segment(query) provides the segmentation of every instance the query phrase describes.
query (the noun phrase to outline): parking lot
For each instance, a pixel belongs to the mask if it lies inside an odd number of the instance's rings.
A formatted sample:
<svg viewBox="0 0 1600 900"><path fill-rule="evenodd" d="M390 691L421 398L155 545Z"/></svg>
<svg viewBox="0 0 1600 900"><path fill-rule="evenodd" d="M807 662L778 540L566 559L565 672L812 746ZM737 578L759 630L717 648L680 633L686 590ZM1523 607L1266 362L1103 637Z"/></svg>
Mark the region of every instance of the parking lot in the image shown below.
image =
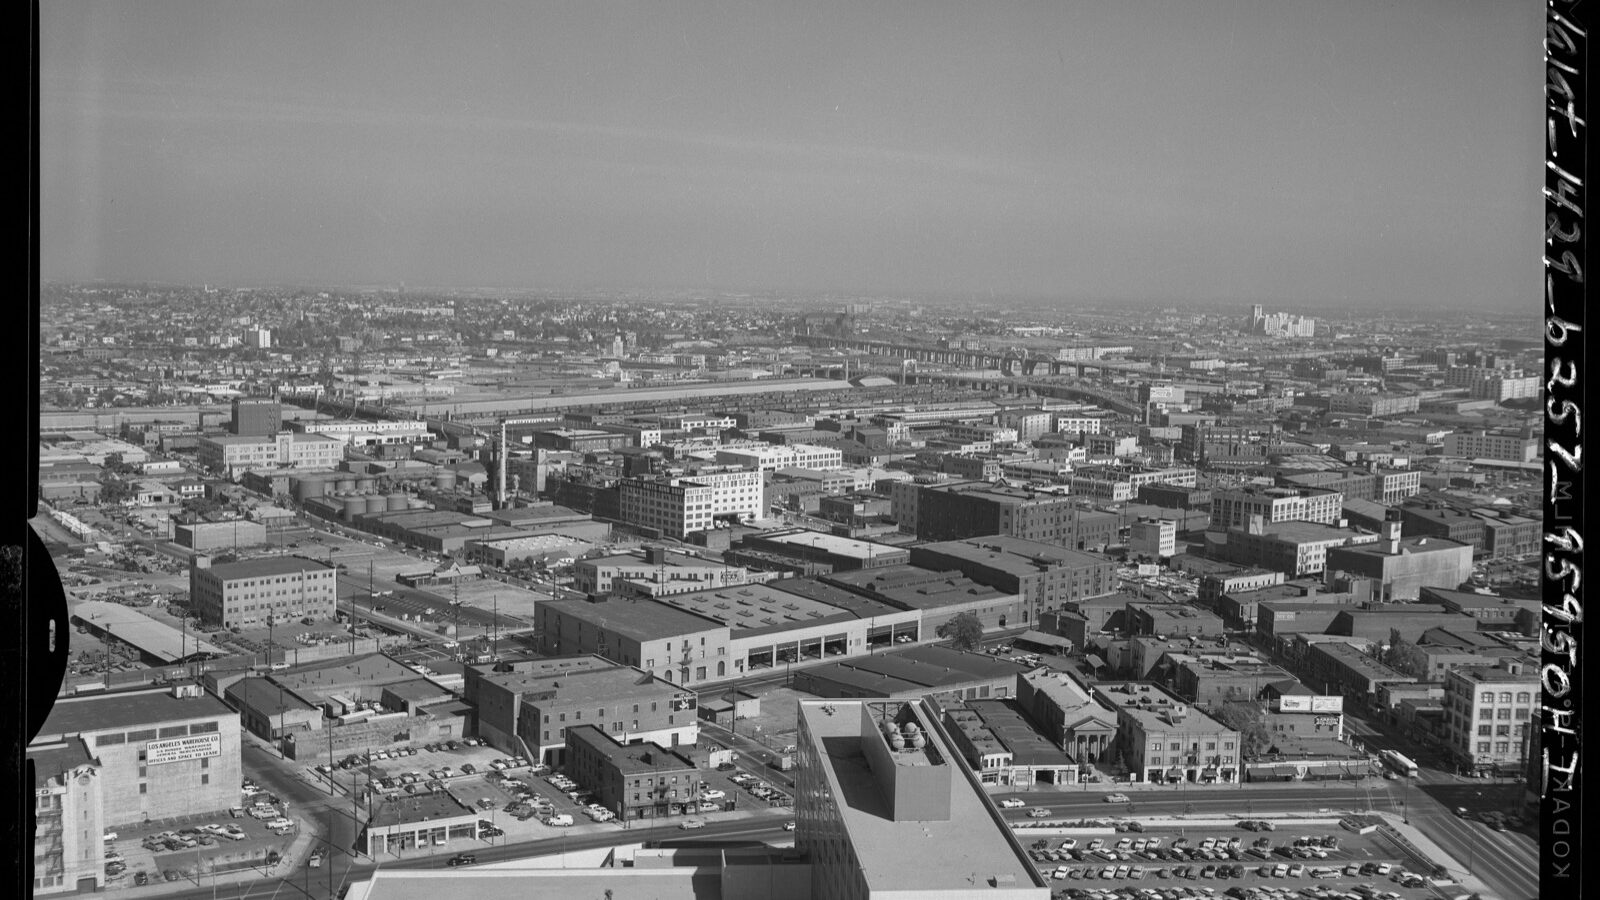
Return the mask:
<svg viewBox="0 0 1600 900"><path fill-rule="evenodd" d="M1432 894L1427 872L1415 872L1420 866L1380 832L1362 835L1332 826L1282 822L1270 831L1221 825L1156 827L1121 822L1111 834L1033 836L1024 831L1017 833L1044 878L1058 886L1055 896L1078 900L1107 900L1111 898L1144 898L1166 900L1189 897L1227 896L1243 900L1297 897L1330 900L1419 900Z"/></svg>
<svg viewBox="0 0 1600 900"><path fill-rule="evenodd" d="M291 816L289 810L268 793L258 792L241 796L240 806L211 815L156 821L117 831L115 840L106 841L108 884L112 887L139 886L147 882L174 881L200 873L225 872L268 865L285 852L298 830L298 822L286 828L282 823ZM259 817L249 815L261 803Z"/></svg>

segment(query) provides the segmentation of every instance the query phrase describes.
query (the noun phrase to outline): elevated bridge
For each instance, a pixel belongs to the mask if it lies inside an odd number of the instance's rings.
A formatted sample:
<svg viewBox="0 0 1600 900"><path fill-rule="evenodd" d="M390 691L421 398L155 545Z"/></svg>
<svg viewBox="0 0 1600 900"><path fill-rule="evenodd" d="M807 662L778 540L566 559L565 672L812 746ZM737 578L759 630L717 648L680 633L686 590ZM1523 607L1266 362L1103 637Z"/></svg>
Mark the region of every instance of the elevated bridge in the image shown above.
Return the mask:
<svg viewBox="0 0 1600 900"><path fill-rule="evenodd" d="M860 338L845 338L821 335L797 335L795 340L806 346L824 348L981 370L997 370L1007 375L1018 374L1026 376L1041 374L1059 375L1070 372L1081 379L1089 371L1152 374L1152 367L1145 363L1101 359L1065 360L1036 351L1017 347L978 350L947 348L907 341L888 341Z"/></svg>

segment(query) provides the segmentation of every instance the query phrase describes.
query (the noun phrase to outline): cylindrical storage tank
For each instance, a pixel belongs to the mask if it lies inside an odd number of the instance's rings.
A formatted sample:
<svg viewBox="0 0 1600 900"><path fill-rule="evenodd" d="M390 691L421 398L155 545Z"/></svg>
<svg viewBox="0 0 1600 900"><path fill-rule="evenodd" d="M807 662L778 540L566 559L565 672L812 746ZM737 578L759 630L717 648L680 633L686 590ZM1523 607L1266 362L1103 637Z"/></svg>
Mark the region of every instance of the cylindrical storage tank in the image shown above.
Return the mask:
<svg viewBox="0 0 1600 900"><path fill-rule="evenodd" d="M456 474L452 471L438 472L434 479L435 487L440 490L451 490L455 488L456 484Z"/></svg>
<svg viewBox="0 0 1600 900"><path fill-rule="evenodd" d="M294 495L297 501L303 502L310 498L323 496L326 492L326 482L320 479L310 478L303 478L295 480Z"/></svg>
<svg viewBox="0 0 1600 900"><path fill-rule="evenodd" d="M375 491L377 486L377 479L370 476L357 477L357 489L364 492Z"/></svg>
<svg viewBox="0 0 1600 900"><path fill-rule="evenodd" d="M398 511L408 509L408 500L407 495L402 492L394 492L387 495L386 500L386 511Z"/></svg>
<svg viewBox="0 0 1600 900"><path fill-rule="evenodd" d="M427 508L427 503L423 500L419 498L407 498L407 508L411 510L418 510Z"/></svg>
<svg viewBox="0 0 1600 900"><path fill-rule="evenodd" d="M349 492L355 489L356 482L353 478L341 477L335 481L335 489L339 492Z"/></svg>
<svg viewBox="0 0 1600 900"><path fill-rule="evenodd" d="M388 501L386 497L380 494L371 494L366 497L365 502L365 510L368 514L385 512L388 508Z"/></svg>
<svg viewBox="0 0 1600 900"><path fill-rule="evenodd" d="M342 497L343 518L347 521L353 521L355 517L364 514L366 510L366 504L364 498L354 495Z"/></svg>

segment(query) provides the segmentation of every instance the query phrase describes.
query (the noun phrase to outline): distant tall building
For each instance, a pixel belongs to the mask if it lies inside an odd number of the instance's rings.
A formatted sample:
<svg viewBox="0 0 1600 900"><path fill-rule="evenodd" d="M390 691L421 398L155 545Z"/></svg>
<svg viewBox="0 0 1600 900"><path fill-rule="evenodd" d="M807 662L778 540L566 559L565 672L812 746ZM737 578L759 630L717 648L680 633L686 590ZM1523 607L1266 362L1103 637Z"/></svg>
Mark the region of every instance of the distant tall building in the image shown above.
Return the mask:
<svg viewBox="0 0 1600 900"><path fill-rule="evenodd" d="M232 418L231 433L242 436L269 436L277 434L282 424L282 406L278 400L266 398L237 398L232 401Z"/></svg>
<svg viewBox="0 0 1600 900"><path fill-rule="evenodd" d="M271 330L263 328L250 329L245 334L245 344L252 349L264 350L271 348Z"/></svg>
<svg viewBox="0 0 1600 900"><path fill-rule="evenodd" d="M1295 316L1282 312L1265 315L1263 305L1257 304L1252 306L1248 330L1254 334L1279 337L1312 337L1315 333L1315 320L1309 317Z"/></svg>

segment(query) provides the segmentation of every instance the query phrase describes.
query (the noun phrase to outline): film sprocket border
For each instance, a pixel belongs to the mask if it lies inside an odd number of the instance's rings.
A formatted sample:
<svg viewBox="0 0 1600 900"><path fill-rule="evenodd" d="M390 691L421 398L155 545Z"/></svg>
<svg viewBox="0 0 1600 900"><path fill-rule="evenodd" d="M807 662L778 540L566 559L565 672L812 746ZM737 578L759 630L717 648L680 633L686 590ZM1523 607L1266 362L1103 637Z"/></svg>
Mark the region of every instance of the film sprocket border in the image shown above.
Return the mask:
<svg viewBox="0 0 1600 900"><path fill-rule="evenodd" d="M1576 889L1581 883L1581 792L1578 788L1581 757L1582 662L1579 654L1583 619L1581 597L1583 536L1582 421L1584 365L1583 293L1586 115L1586 30L1579 19L1581 1L1548 0L1546 16L1545 59L1546 83L1545 251L1545 329L1548 375L1546 386L1546 476L1541 674L1540 751L1534 761L1543 818L1540 852L1542 890Z"/></svg>

